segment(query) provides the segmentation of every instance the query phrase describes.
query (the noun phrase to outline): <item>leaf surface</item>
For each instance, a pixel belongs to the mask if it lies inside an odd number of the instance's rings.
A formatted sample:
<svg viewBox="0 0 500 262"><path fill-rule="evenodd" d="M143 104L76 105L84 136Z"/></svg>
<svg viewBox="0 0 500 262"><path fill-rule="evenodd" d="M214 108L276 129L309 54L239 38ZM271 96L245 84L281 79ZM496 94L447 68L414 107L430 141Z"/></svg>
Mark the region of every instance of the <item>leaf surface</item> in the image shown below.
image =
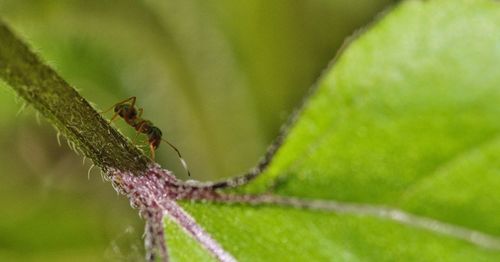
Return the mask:
<svg viewBox="0 0 500 262"><path fill-rule="evenodd" d="M405 1L353 42L320 80L316 91L311 97L267 171L244 188L244 192L257 193L267 192L306 199L333 200L396 208L417 215L466 229L481 232L497 239L500 234L500 190L500 141L498 136L500 128L500 73L500 5L494 1L466 1L437 0L433 1ZM242 261L367 261L499 261L500 250L484 248L456 238L378 218L354 214L340 214L272 206L260 207L185 202L184 207L231 253ZM190 261L192 246L186 241L171 241L166 237L176 261ZM180 233L167 226L168 236Z"/></svg>

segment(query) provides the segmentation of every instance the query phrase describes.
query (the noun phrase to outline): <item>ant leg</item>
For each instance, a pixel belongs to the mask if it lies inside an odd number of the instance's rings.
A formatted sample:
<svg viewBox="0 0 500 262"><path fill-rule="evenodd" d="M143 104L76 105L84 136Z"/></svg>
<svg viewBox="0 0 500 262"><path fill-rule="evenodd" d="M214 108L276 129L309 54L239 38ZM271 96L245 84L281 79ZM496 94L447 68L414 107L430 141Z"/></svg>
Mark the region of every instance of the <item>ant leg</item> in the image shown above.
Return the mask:
<svg viewBox="0 0 500 262"><path fill-rule="evenodd" d="M124 104L130 101L131 101L132 108L135 104L136 98L135 96L128 98L115 104L108 109L99 113L103 114L106 113L111 110L118 105Z"/></svg>
<svg viewBox="0 0 500 262"><path fill-rule="evenodd" d="M141 124L140 122L138 129L137 127L136 130L138 134L141 133L142 133L143 128L146 123L146 121L142 120Z"/></svg>
<svg viewBox="0 0 500 262"><path fill-rule="evenodd" d="M133 96L124 101L130 100L132 102L130 103L132 108L134 108L136 100L136 98L137 97Z"/></svg>
<svg viewBox="0 0 500 262"><path fill-rule="evenodd" d="M154 162L155 159L155 150L152 143L150 143L149 146L150 146L151 158Z"/></svg>
<svg viewBox="0 0 500 262"><path fill-rule="evenodd" d="M135 140L137 140L138 135L142 133L143 125L144 127L145 123L146 122L142 121L139 126L136 130L136 135L134 139Z"/></svg>
<svg viewBox="0 0 500 262"><path fill-rule="evenodd" d="M111 124L116 118L119 114L117 113L116 112L110 120L109 123Z"/></svg>
<svg viewBox="0 0 500 262"><path fill-rule="evenodd" d="M141 118L143 113L143 108L139 108L137 109L138 113L138 116L136 117Z"/></svg>

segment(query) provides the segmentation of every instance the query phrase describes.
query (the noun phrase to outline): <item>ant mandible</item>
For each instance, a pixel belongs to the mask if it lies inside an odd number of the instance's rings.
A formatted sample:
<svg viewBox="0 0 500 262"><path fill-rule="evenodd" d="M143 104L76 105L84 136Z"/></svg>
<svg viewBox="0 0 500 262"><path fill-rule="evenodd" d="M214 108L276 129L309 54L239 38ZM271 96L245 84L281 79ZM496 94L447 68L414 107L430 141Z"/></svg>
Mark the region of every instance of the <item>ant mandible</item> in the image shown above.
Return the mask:
<svg viewBox="0 0 500 262"><path fill-rule="evenodd" d="M168 141L162 138L162 132L158 127L154 126L152 122L148 120L141 118L144 109L135 107L136 98L137 97L133 96L117 103L107 110L102 112L103 114L109 111L114 108L115 113L109 122L111 123L119 116L123 118L126 123L131 126L136 130L138 134L141 133L147 135L151 154L151 159L154 160L155 158L155 151L159 146L162 140L166 143L173 149L176 151L180 161L190 177L190 172L188 168L186 163L182 157L180 151L172 144Z"/></svg>

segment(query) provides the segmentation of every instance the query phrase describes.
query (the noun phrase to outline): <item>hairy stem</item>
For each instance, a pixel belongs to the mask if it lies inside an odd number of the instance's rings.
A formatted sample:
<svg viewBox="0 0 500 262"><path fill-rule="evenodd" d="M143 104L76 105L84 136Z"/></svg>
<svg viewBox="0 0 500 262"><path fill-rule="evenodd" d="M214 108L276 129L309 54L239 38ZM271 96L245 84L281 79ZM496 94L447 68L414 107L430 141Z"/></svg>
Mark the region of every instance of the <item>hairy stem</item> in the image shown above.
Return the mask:
<svg viewBox="0 0 500 262"><path fill-rule="evenodd" d="M105 170L110 167L139 174L145 169L150 160L105 121L100 115L80 94L52 69L41 61L4 23L0 20L0 78L10 85L27 103L35 108L53 124L76 148L97 165Z"/></svg>

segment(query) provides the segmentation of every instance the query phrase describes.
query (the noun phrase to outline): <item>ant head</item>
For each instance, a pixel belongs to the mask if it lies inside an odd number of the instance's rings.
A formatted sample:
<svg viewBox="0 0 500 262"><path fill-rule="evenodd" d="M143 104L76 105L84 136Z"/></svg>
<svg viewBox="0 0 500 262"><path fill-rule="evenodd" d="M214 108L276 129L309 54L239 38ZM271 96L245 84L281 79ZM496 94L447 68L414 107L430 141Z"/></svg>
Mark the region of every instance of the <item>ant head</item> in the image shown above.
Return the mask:
<svg viewBox="0 0 500 262"><path fill-rule="evenodd" d="M119 114L122 117L130 118L134 118L137 114L137 112L135 108L128 104L119 104L114 107L114 112Z"/></svg>

